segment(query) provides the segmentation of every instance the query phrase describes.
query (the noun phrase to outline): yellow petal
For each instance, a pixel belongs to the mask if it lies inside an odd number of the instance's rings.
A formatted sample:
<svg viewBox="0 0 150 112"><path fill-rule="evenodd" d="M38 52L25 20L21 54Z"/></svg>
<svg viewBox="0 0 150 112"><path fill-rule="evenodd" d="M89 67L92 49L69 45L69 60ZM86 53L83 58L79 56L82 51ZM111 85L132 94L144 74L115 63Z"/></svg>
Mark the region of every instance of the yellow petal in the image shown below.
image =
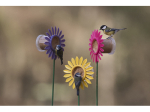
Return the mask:
<svg viewBox="0 0 150 112"><path fill-rule="evenodd" d="M72 87L74 90L75 87L75 83L73 83Z"/></svg>
<svg viewBox="0 0 150 112"><path fill-rule="evenodd" d="M68 62L69 66L73 67L72 63L69 61Z"/></svg>
<svg viewBox="0 0 150 112"><path fill-rule="evenodd" d="M79 61L79 65L81 65L83 60L83 57L81 57Z"/></svg>
<svg viewBox="0 0 150 112"><path fill-rule="evenodd" d="M80 85L82 90L84 90L84 87L81 81L81 85Z"/></svg>
<svg viewBox="0 0 150 112"><path fill-rule="evenodd" d="M74 80L74 79L69 82L69 86L71 86L73 84Z"/></svg>
<svg viewBox="0 0 150 112"><path fill-rule="evenodd" d="M67 65L65 65L66 68L70 70L73 69Z"/></svg>
<svg viewBox="0 0 150 112"><path fill-rule="evenodd" d="M89 79L85 78L85 81L89 84L91 84L91 81Z"/></svg>
<svg viewBox="0 0 150 112"><path fill-rule="evenodd" d="M68 78L67 78L65 82L68 82L72 79L74 78L70 77Z"/></svg>
<svg viewBox="0 0 150 112"><path fill-rule="evenodd" d="M88 75L86 75L86 78L91 79L93 79L93 77Z"/></svg>
<svg viewBox="0 0 150 112"><path fill-rule="evenodd" d="M71 60L74 66L76 65L75 62L74 58L71 59Z"/></svg>
<svg viewBox="0 0 150 112"><path fill-rule="evenodd" d="M89 67L85 70L88 71L93 69L93 67Z"/></svg>
<svg viewBox="0 0 150 112"><path fill-rule="evenodd" d="M62 70L66 73L71 73L71 71L67 70Z"/></svg>
<svg viewBox="0 0 150 112"><path fill-rule="evenodd" d="M66 75L62 76L66 78L71 76L71 74L64 74Z"/></svg>
<svg viewBox="0 0 150 112"><path fill-rule="evenodd" d="M87 68L91 63L92 62L88 62L84 67Z"/></svg>
<svg viewBox="0 0 150 112"><path fill-rule="evenodd" d="M85 86L86 87L88 88L88 85L84 80L83 83Z"/></svg>
<svg viewBox="0 0 150 112"><path fill-rule="evenodd" d="M76 65L78 65L78 61L79 61L78 57L76 55Z"/></svg>
<svg viewBox="0 0 150 112"><path fill-rule="evenodd" d="M95 73L91 71L87 71L89 72L86 72L86 74L93 75Z"/></svg>
<svg viewBox="0 0 150 112"><path fill-rule="evenodd" d="M88 61L86 60L88 59L85 59L82 64L83 67L86 63Z"/></svg>

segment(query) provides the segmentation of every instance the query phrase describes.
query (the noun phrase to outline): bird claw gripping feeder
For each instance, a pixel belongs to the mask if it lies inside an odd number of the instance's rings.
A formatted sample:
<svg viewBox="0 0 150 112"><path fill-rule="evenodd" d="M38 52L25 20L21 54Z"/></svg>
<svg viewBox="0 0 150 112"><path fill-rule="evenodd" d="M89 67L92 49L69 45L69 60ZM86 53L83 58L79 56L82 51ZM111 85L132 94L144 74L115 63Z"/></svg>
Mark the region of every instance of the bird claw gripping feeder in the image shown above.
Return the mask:
<svg viewBox="0 0 150 112"><path fill-rule="evenodd" d="M101 33L97 31L99 30L94 30L91 35L91 38L89 39L90 43L89 44L90 48L89 49L91 57L91 60L92 58L94 63L95 61L96 65L96 105L98 105L98 66L99 58L101 61L101 56L103 56L102 52L103 53L114 54L116 47L116 43L114 39L112 38L102 39L102 35L99 34Z"/></svg>
<svg viewBox="0 0 150 112"><path fill-rule="evenodd" d="M76 87L75 82L76 84L75 79L75 74L78 73L79 73L82 78L81 83L79 86L80 89L81 87L84 91L84 86L88 88L88 84L91 84L91 81L89 81L93 79L93 75L94 73L93 68L90 64L92 63L90 62L87 63L87 59L84 59L83 61L83 57L80 57L80 59L76 56L75 60L73 57L71 60L72 61L68 61L68 65L65 65L66 70L65 68L64 73L66 73L64 76L66 79L67 77L66 82L69 82L69 86L73 85L72 86L73 89ZM80 105L80 98L79 96L81 95L78 95L78 105Z"/></svg>
<svg viewBox="0 0 150 112"><path fill-rule="evenodd" d="M64 52L64 49L65 46L64 41L65 43L64 35L62 35L62 31L59 31L59 27L57 30L56 26L54 29L52 26L51 30L49 29L48 28L49 33L45 33L47 34L47 36L43 35L39 35L36 40L36 44L37 48L40 52L42 52L46 50L47 52L45 53L49 55L47 56L52 58L50 59L53 59L53 75L52 90L52 104L53 106L54 91L54 83L55 67L55 61L57 58L57 57L59 58L56 53L55 50L57 45L60 45L62 48Z"/></svg>

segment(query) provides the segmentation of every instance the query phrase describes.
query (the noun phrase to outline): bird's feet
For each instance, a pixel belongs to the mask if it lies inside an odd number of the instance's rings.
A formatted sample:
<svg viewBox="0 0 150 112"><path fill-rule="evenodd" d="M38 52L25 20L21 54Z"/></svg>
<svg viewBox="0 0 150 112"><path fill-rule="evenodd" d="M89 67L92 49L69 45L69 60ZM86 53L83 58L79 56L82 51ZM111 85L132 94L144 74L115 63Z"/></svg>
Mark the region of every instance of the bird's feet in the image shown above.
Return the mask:
<svg viewBox="0 0 150 112"><path fill-rule="evenodd" d="M106 39L111 39L112 37L111 36Z"/></svg>
<svg viewBox="0 0 150 112"><path fill-rule="evenodd" d="M107 39L111 39L113 35L112 35L107 38Z"/></svg>

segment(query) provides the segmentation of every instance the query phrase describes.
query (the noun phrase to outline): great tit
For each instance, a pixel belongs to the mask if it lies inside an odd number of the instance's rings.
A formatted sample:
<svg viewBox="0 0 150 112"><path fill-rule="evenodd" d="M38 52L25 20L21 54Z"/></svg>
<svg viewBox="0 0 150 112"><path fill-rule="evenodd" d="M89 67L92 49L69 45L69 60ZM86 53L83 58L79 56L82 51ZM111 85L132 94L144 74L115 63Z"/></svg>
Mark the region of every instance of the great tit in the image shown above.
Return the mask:
<svg viewBox="0 0 150 112"><path fill-rule="evenodd" d="M74 79L75 84L77 91L77 96L79 96L79 88L81 84L82 78L80 73L79 72L75 74Z"/></svg>
<svg viewBox="0 0 150 112"><path fill-rule="evenodd" d="M61 66L63 63L63 50L61 46L59 45L57 45L55 51L56 55L59 57L61 61Z"/></svg>
<svg viewBox="0 0 150 112"><path fill-rule="evenodd" d="M125 30L126 28L119 29L111 28L107 27L106 25L102 25L99 30L103 30L104 34L111 36L107 38L110 38L117 32L121 30Z"/></svg>

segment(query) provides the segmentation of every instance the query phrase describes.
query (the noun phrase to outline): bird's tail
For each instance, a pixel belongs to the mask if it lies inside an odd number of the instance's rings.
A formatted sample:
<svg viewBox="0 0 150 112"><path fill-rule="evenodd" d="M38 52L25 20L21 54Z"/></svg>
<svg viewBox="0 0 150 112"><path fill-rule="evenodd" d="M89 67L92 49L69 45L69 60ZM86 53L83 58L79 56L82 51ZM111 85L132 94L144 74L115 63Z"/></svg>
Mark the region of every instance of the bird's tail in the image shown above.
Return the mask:
<svg viewBox="0 0 150 112"><path fill-rule="evenodd" d="M124 30L128 28L121 28L123 29L118 29L120 30Z"/></svg>
<svg viewBox="0 0 150 112"><path fill-rule="evenodd" d="M79 89L77 89L77 96L79 96Z"/></svg>
<svg viewBox="0 0 150 112"><path fill-rule="evenodd" d="M63 60L61 58L61 66L63 64Z"/></svg>

